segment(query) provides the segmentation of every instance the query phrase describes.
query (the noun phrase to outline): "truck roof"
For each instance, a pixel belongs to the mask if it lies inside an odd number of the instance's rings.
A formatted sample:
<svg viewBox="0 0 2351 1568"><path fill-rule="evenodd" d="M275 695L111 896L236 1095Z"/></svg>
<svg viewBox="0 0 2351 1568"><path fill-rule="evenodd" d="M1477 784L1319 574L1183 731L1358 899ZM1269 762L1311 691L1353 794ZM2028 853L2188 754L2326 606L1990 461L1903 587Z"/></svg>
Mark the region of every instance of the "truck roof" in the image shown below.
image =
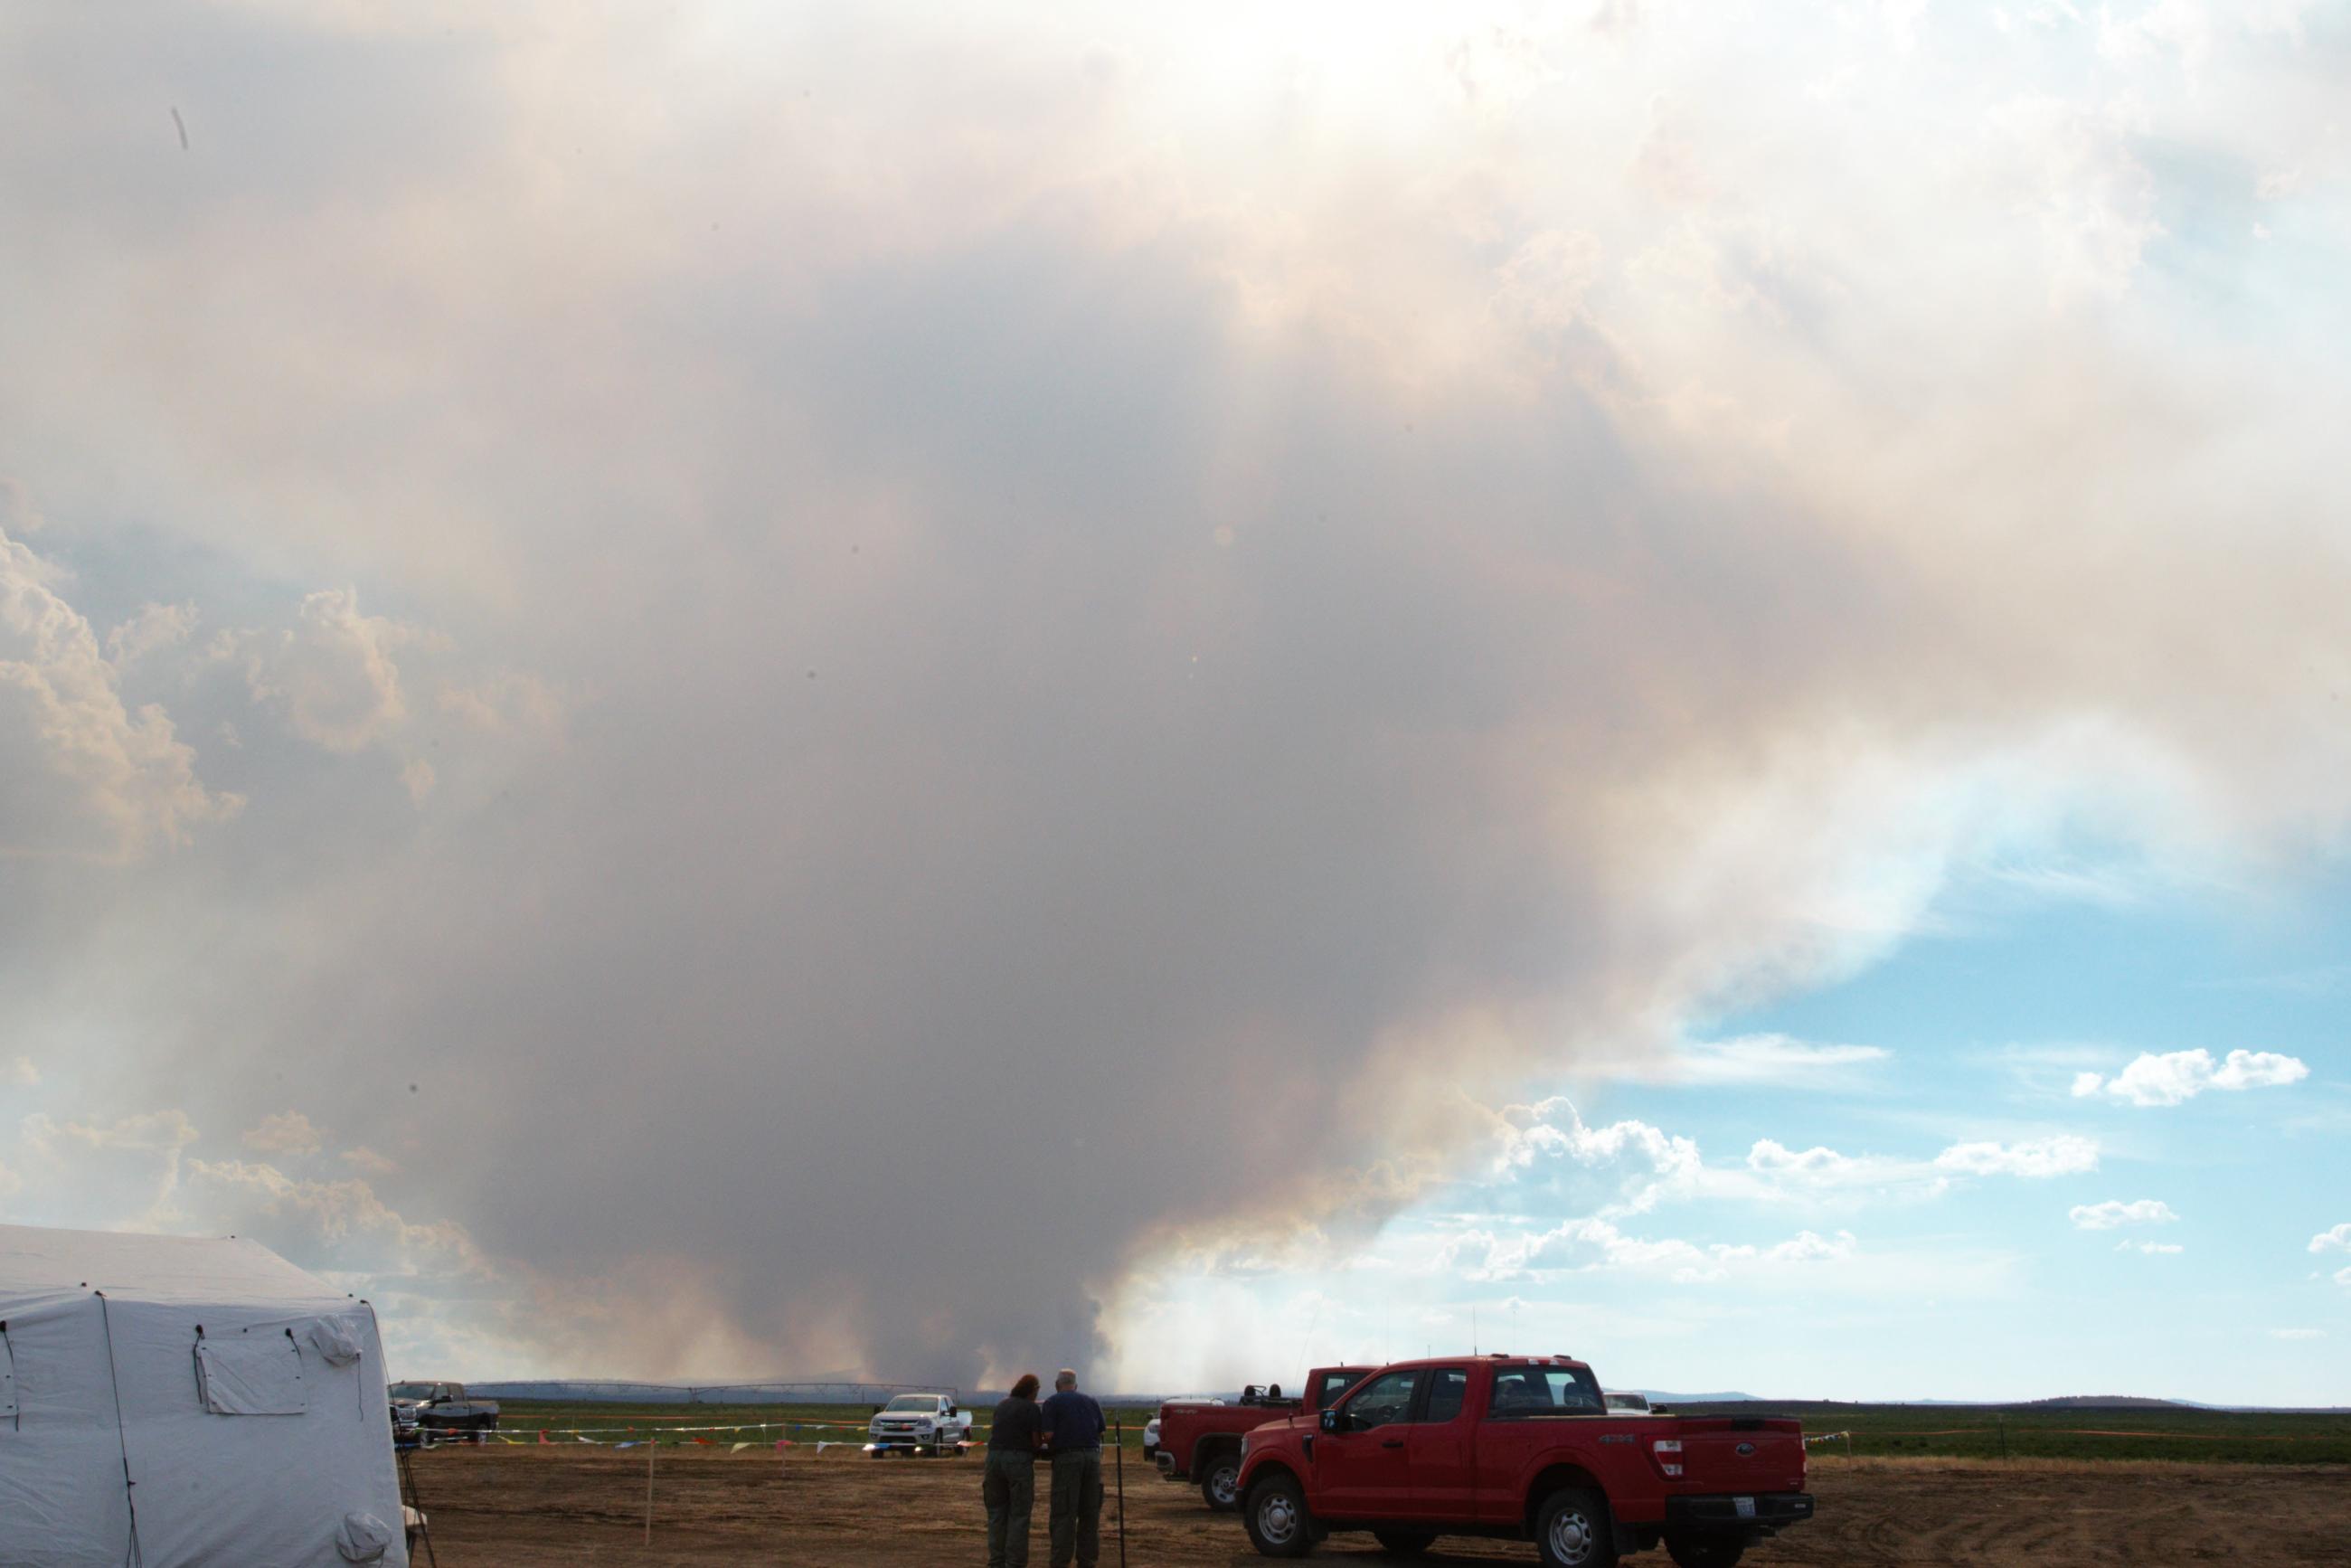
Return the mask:
<svg viewBox="0 0 2351 1568"><path fill-rule="evenodd" d="M1374 1364L1371 1369L1383 1372L1438 1367L1454 1367L1468 1364L1549 1364L1590 1371L1589 1364L1573 1356L1559 1354L1498 1353L1483 1353L1474 1355L1415 1358Z"/></svg>

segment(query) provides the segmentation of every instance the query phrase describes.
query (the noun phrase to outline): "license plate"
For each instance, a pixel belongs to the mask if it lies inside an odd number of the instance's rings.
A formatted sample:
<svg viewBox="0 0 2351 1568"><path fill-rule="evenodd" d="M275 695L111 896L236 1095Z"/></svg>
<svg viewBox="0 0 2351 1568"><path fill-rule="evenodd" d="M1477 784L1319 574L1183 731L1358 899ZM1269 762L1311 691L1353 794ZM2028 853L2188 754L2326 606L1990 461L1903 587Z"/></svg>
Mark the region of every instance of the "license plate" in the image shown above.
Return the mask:
<svg viewBox="0 0 2351 1568"><path fill-rule="evenodd" d="M1734 1510L1736 1516L1742 1519L1752 1519L1756 1513L1755 1500L1751 1497L1737 1497L1733 1499Z"/></svg>

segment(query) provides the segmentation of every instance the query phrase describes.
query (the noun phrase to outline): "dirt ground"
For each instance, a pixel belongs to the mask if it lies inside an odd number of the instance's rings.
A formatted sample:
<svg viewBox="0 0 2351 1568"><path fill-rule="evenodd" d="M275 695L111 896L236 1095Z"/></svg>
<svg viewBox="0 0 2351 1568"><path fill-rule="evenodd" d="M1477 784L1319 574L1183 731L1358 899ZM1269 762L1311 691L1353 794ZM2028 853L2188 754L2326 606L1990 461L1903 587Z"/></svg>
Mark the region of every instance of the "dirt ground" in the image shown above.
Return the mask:
<svg viewBox="0 0 2351 1568"><path fill-rule="evenodd" d="M706 1565L745 1563L903 1568L907 1563L984 1564L986 1558L977 1459L872 1461L853 1451L777 1461L771 1451L713 1457L659 1449L654 1461L652 1546L644 1544L647 1465L641 1450L497 1447L440 1448L415 1456L414 1480L444 1568L535 1568L581 1564ZM2351 1471L2341 1468L2126 1466L2006 1469L1923 1461L1872 1464L1815 1463L1811 1479L1820 1516L1749 1553L1754 1568L1898 1564L2351 1564ZM1127 1562L1135 1568L1257 1564L1235 1517L1208 1513L1196 1493L1130 1463L1127 1473ZM1531 1545L1447 1540L1423 1562L1534 1563ZM1317 1552L1317 1559L1383 1561L1368 1536L1337 1535ZM1046 1563L1044 1497L1040 1487L1032 1563ZM1104 1564L1116 1562L1115 1500L1104 1514ZM1632 1561L1671 1568L1661 1552Z"/></svg>

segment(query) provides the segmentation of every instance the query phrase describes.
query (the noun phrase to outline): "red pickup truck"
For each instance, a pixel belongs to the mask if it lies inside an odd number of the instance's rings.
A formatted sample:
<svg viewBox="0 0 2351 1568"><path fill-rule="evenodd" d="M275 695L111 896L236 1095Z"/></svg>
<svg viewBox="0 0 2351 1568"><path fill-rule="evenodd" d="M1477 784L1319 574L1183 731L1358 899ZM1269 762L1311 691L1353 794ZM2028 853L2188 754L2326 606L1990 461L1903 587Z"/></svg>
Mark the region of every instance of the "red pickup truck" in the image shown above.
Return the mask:
<svg viewBox="0 0 2351 1568"><path fill-rule="evenodd" d="M1168 1402L1160 1407L1155 1462L1165 1479L1180 1481L1197 1479L1204 1500L1212 1510L1229 1512L1239 1505L1238 1484L1243 1436L1259 1425L1297 1416L1314 1416L1374 1367L1318 1367L1310 1372L1301 1398L1283 1399L1276 1390L1247 1389L1237 1405L1191 1401Z"/></svg>
<svg viewBox="0 0 2351 1568"><path fill-rule="evenodd" d="M1259 1553L1301 1557L1331 1531L1368 1530L1390 1552L1419 1552L1444 1534L1532 1539L1552 1568L1605 1568L1623 1554L1663 1544L1681 1568L1731 1568L1750 1544L1813 1514L1801 1423L1782 1416L1677 1416L1610 1412L1589 1366L1569 1357L1491 1356L1397 1363L1364 1378L1318 1417L1295 1416L1249 1432L1239 1477L1244 1525Z"/></svg>

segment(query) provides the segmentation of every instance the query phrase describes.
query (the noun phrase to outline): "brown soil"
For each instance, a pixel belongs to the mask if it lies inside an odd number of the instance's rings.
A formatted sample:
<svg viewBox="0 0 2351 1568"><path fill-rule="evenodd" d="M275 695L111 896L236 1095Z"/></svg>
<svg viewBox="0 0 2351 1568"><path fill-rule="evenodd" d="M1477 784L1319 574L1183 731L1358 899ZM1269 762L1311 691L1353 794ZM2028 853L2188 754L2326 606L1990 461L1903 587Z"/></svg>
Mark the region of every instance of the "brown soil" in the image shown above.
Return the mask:
<svg viewBox="0 0 2351 1568"><path fill-rule="evenodd" d="M778 1461L772 1451L705 1455L661 1448L654 1460L652 1546L645 1545L646 1461L639 1450L496 1447L436 1449L415 1457L414 1478L444 1568L551 1568L557 1564L641 1564L654 1568L745 1563L902 1568L908 1563L983 1564L985 1547L976 1459L873 1461L852 1450ZM1938 1564L2351 1564L2351 1472L2339 1468L2093 1466L2069 1469L1940 1466L1923 1460L1896 1468L1816 1462L1811 1478L1820 1517L1750 1552L1754 1568ZM1128 1465L1127 1562L1134 1568L1258 1564L1234 1516L1209 1513L1196 1494ZM1423 1562L1534 1563L1529 1544L1446 1540ZM1337 1535L1315 1553L1318 1559L1382 1561L1369 1536ZM1042 1495L1034 1520L1033 1564L1047 1563ZM1116 1563L1115 1500L1104 1515L1104 1564ZM1646 1568L1671 1568L1659 1552L1633 1560Z"/></svg>

